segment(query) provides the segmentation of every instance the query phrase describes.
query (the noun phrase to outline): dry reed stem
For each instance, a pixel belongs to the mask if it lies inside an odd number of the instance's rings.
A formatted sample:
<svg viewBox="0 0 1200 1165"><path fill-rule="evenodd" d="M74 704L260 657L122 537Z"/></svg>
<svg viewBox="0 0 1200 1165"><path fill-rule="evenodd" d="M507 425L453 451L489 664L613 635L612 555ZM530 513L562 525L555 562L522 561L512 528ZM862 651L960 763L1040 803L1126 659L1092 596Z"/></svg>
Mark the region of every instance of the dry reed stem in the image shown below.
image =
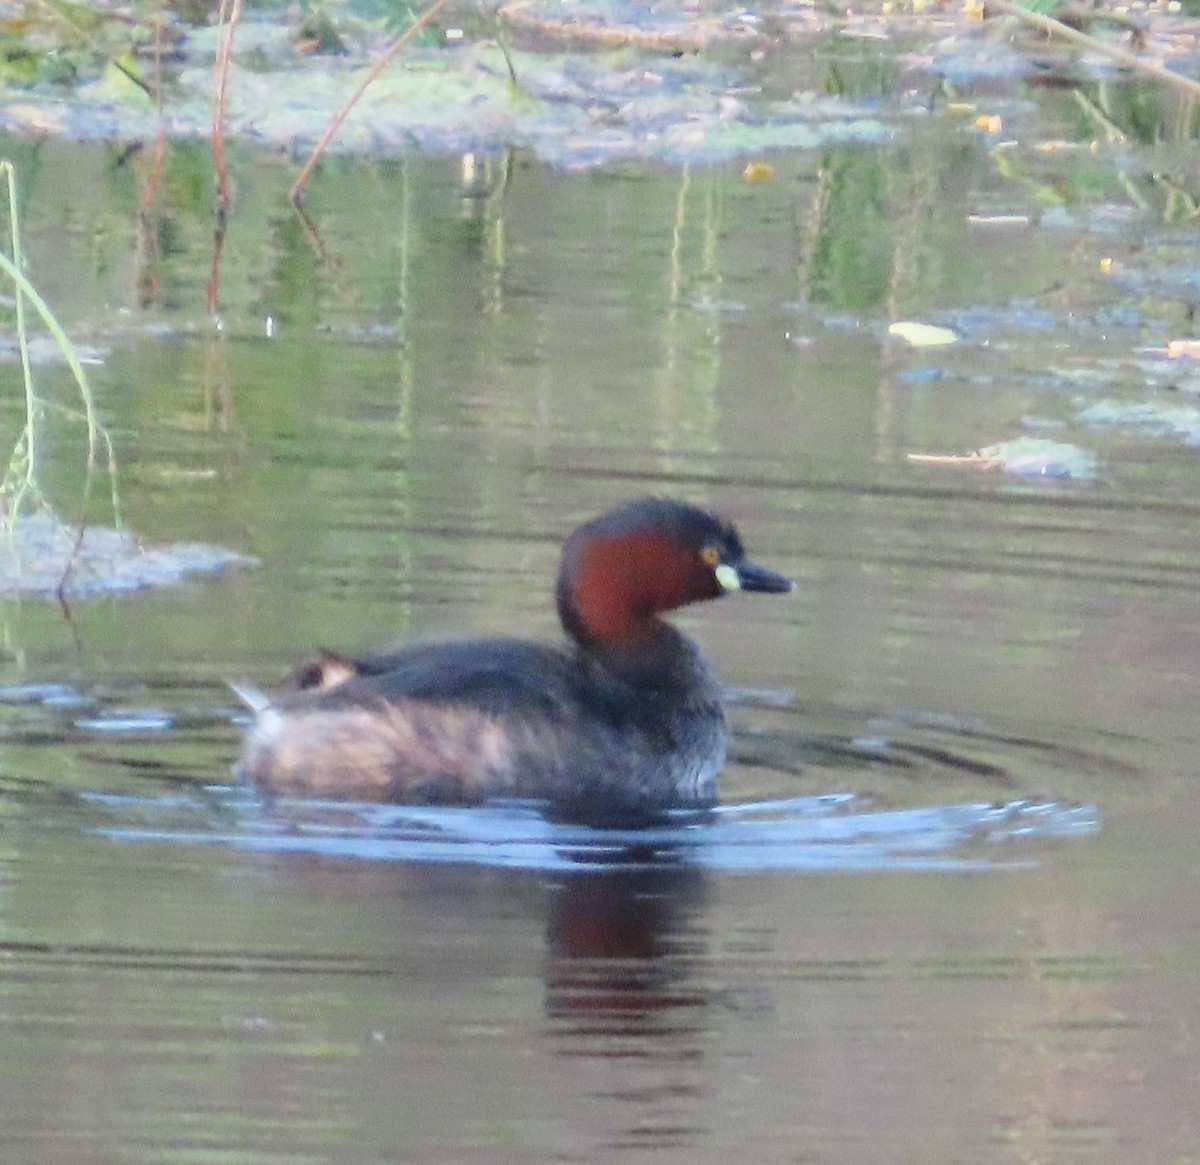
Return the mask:
<svg viewBox="0 0 1200 1165"><path fill-rule="evenodd" d="M977 451L965 455L945 454L907 453L907 460L917 463L971 468L983 470L1003 469L1007 462L1002 458L989 456Z"/></svg>
<svg viewBox="0 0 1200 1165"><path fill-rule="evenodd" d="M154 203L160 186L167 144L164 116L162 63L164 48L164 0L158 0L155 19L154 60L154 93L157 117L155 144L150 173L143 194L141 204L143 210L148 210Z"/></svg>
<svg viewBox="0 0 1200 1165"><path fill-rule="evenodd" d="M1026 9L1011 0L987 0L987 7L1014 17L1044 32L1105 56L1131 69L1168 84L1195 98L1200 96L1200 82L1143 59L1136 54L1119 46L1109 44L1052 18Z"/></svg>
<svg viewBox="0 0 1200 1165"><path fill-rule="evenodd" d="M212 136L212 145L216 178L216 192L218 215L225 216L230 204L228 170L223 137L228 78L236 29L242 9L242 0L221 0L218 16L218 24L221 31L215 63L215 85Z"/></svg>

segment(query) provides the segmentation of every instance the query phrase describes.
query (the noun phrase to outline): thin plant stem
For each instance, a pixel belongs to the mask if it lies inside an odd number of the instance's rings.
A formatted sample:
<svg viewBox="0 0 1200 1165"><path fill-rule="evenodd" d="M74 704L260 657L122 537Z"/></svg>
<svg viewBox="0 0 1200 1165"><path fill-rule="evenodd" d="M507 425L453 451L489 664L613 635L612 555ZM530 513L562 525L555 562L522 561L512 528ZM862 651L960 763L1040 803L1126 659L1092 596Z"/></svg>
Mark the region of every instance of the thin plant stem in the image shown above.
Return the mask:
<svg viewBox="0 0 1200 1165"><path fill-rule="evenodd" d="M1127 49L1105 42L1071 27L1051 17L1030 10L1011 0L988 0L988 6L997 11L1010 15L1044 32L1105 56L1133 70L1166 83L1193 97L1200 97L1200 82L1143 59Z"/></svg>
<svg viewBox="0 0 1200 1165"><path fill-rule="evenodd" d="M16 464L23 464L24 471L14 488L9 521L15 520L24 494L35 486L34 477L37 453L37 418L38 404L34 391L25 313L25 297L19 282L15 289L15 312L18 350L20 355L25 398L26 424L22 439L18 442L21 458ZM5 176L9 209L10 243L13 264L19 273L23 265L16 186L15 169L9 160L0 160L0 170Z"/></svg>
<svg viewBox="0 0 1200 1165"><path fill-rule="evenodd" d="M235 33L241 14L242 0L221 0L218 16L218 24L221 29L215 63L216 82L215 87L212 132L212 146L216 176L216 193L218 213L223 216L227 213L231 200L229 190L228 169L224 143L224 129L228 79L232 56Z"/></svg>
<svg viewBox="0 0 1200 1165"><path fill-rule="evenodd" d="M449 0L434 0L430 7L414 19L413 23L386 49L333 119L302 169L290 190L291 202L298 207L303 196L303 189L316 166L345 120L370 85L399 50L447 4Z"/></svg>
<svg viewBox="0 0 1200 1165"><path fill-rule="evenodd" d="M46 407L52 407L78 419L79 414L62 406L45 405L34 392L23 313L25 300L32 305L62 353L80 392L87 435L87 454L83 501L85 514L96 467L98 451L102 443L107 453L107 469L111 479L114 526L121 525L114 449L108 433L99 423L88 378L77 351L45 300L23 272L18 219L15 169L9 161L0 159L0 171L6 175L10 214L10 234L13 252L12 259L0 249L0 271L13 283L18 319L18 338L21 350L26 392L26 428L14 452L13 465L24 467L14 491L15 501L10 507L7 518L10 528L18 513L20 499L31 490L40 493L36 483L37 459L37 419Z"/></svg>
<svg viewBox="0 0 1200 1165"><path fill-rule="evenodd" d="M27 297L60 348L80 390L84 405L84 418L87 426L88 464L89 469L94 469L96 462L96 451L100 443L100 428L95 412L94 401L84 368L70 340L37 290L7 256L0 252L0 270L13 282L18 294ZM31 395L27 399L36 403L36 398Z"/></svg>

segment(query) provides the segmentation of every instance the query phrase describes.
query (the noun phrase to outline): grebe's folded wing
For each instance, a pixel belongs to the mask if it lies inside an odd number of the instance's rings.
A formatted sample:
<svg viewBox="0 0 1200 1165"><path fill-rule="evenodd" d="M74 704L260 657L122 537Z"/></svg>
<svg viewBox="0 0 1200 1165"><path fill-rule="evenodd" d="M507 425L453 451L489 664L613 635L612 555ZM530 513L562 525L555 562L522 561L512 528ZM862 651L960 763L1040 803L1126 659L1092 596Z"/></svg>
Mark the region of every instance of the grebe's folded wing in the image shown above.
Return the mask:
<svg viewBox="0 0 1200 1165"><path fill-rule="evenodd" d="M468 704L486 713L556 716L577 700L583 667L568 650L515 639L495 638L480 640L418 643L393 652L350 659L354 674L331 687L293 697L294 702L319 701L324 708L416 699L445 704Z"/></svg>

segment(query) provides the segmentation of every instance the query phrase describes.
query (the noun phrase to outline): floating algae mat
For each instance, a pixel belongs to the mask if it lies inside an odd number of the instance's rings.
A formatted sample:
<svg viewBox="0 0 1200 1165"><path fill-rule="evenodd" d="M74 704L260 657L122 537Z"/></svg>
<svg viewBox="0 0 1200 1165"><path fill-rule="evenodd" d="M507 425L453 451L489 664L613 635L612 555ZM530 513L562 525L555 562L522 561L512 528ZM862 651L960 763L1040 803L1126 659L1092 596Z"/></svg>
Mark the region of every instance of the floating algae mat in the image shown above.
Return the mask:
<svg viewBox="0 0 1200 1165"><path fill-rule="evenodd" d="M511 51L507 57L494 45L411 49L372 82L331 144L334 150L394 154L417 148L456 153L524 146L550 165L577 170L628 158L703 163L780 149L811 149L833 142L880 142L892 132L872 108L811 91L777 99L765 95L749 70L687 54ZM228 85L226 132L233 138L304 151L315 145L375 59L379 45L360 45L341 56L306 56L296 51L288 30L276 22L240 23ZM0 105L0 129L80 139L152 139L163 120L173 138L208 137L212 121L212 63L219 37L215 27L183 32L175 47L168 98L162 116L141 88L115 84L112 75L74 85L66 102L60 87L45 85L23 89ZM520 86L510 83L510 61Z"/></svg>
<svg viewBox="0 0 1200 1165"><path fill-rule="evenodd" d="M53 597L85 598L124 593L175 583L193 575L214 574L255 563L254 559L223 548L197 543L176 543L159 546L144 544L132 533L99 526L85 528L81 539L78 528L66 525L49 512L18 518L9 534L0 536L0 595L32 594Z"/></svg>

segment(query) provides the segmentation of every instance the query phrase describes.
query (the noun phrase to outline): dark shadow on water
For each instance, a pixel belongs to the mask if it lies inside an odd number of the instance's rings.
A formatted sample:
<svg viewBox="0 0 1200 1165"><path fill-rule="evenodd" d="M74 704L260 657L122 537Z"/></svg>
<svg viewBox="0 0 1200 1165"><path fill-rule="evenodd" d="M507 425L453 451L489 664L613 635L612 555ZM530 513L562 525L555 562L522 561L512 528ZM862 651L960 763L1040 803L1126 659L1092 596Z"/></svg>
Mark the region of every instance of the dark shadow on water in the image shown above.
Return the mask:
<svg viewBox="0 0 1200 1165"><path fill-rule="evenodd" d="M546 1011L549 1016L597 1024L605 1033L643 1031L647 1017L706 1006L709 994L690 979L691 954L705 953L704 930L692 924L706 904L708 884L704 871L686 861L672 861L673 853L639 854L637 847L630 847L627 866L604 861L605 877L588 876L585 863L580 871L556 880L549 890L547 928ZM688 934L695 932L699 952L689 951ZM644 864L648 856L655 864Z"/></svg>

